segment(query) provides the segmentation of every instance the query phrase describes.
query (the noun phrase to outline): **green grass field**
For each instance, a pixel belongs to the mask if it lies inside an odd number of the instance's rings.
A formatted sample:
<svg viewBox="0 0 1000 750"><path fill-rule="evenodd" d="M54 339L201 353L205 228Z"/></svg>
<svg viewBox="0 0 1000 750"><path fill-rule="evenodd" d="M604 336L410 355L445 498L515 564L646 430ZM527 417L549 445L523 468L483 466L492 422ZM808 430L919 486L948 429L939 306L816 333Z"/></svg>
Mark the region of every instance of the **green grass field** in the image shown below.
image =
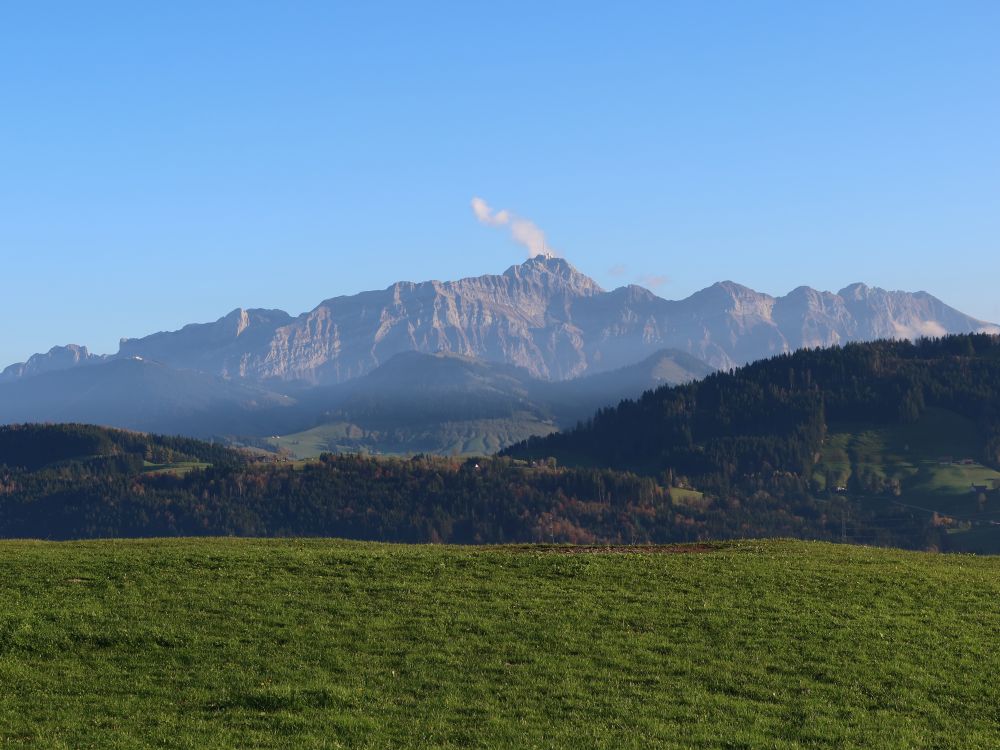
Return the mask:
<svg viewBox="0 0 1000 750"><path fill-rule="evenodd" d="M188 461L158 464L147 461L144 464L144 472L148 474L171 474L181 476L195 469L205 469L212 465L204 462Z"/></svg>
<svg viewBox="0 0 1000 750"><path fill-rule="evenodd" d="M743 542L674 548L668 553L587 553L586 548L459 548L288 540L185 539L66 543L0 542L0 747L77 748L420 748L881 747L994 748L1000 745L1000 608L1000 559L926 554L798 542Z"/></svg>
<svg viewBox="0 0 1000 750"><path fill-rule="evenodd" d="M288 451L292 456L299 459L316 457L325 452L337 451L339 445L362 436L360 429L348 423L338 422L323 424L305 431L288 435L272 437L268 441L275 449Z"/></svg>
<svg viewBox="0 0 1000 750"><path fill-rule="evenodd" d="M698 507L702 505L704 497L703 493L692 489L677 487L671 487L669 490L671 500L677 505Z"/></svg>

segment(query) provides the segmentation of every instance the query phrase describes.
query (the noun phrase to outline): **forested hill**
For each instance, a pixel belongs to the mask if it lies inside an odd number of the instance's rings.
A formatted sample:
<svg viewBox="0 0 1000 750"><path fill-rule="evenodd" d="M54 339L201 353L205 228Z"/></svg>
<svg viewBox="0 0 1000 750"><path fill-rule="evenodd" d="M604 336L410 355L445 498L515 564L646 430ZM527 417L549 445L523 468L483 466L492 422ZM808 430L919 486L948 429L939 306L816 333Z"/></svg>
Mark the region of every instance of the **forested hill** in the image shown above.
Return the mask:
<svg viewBox="0 0 1000 750"><path fill-rule="evenodd" d="M884 341L801 351L758 362L687 385L660 388L602 411L575 429L515 445L504 454L521 459L553 458L562 465L602 467L658 477L680 499L684 490L695 490L703 507L745 511L749 503L806 516L814 512L827 518L841 512L842 538L873 542L863 527L896 528L903 510L926 522L925 544L946 549L1000 553L1000 336L977 334L916 341Z"/></svg>
<svg viewBox="0 0 1000 750"><path fill-rule="evenodd" d="M916 341L881 341L824 349L803 350L712 375L695 383L649 391L636 401L625 401L615 408L602 409L590 420L572 430L513 446L506 453L521 457L554 456L563 462L626 468L646 473L675 472L695 478L703 486L720 490L735 482L777 471L806 475L820 453L825 436L832 430L905 424L917 421L927 408L947 409L972 421L977 433L977 460L994 467L1000 464L1000 337L981 334Z"/></svg>
<svg viewBox="0 0 1000 750"><path fill-rule="evenodd" d="M246 455L221 446L190 438L149 434L82 424L24 424L0 426L0 467L33 471L76 464L90 467L96 471L105 466L112 471L117 467L123 470L178 464L195 464L234 465L245 461Z"/></svg>
<svg viewBox="0 0 1000 750"><path fill-rule="evenodd" d="M718 373L691 384L648 391L637 400L599 411L592 419L570 431L524 442L505 451L509 455L525 458L555 457L561 462L576 465L597 465L654 474L683 475L699 488L717 494L758 490L776 475L808 481L822 456L828 434L882 429L916 423L930 410L966 420L969 427L960 438L973 440L971 460L993 467L1000 465L1000 336L977 334L916 341L883 341L801 351Z"/></svg>

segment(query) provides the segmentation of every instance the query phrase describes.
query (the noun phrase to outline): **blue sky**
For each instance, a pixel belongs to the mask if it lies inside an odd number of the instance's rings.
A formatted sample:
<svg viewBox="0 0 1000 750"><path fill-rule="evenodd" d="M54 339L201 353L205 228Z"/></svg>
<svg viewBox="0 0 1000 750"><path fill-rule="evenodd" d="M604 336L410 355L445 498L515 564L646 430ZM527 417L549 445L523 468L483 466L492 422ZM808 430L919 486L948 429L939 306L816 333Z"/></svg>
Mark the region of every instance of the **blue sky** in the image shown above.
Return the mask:
<svg viewBox="0 0 1000 750"><path fill-rule="evenodd" d="M506 230L478 223L469 204L474 195L537 224L551 246L607 287L643 280L663 296L677 299L723 278L778 295L802 284L834 290L854 281L933 293L964 311L1000 322L1000 2L351 3L63 3L41 1L0 6L0 318L0 366L56 344L82 343L99 352L116 351L118 339L219 317L235 307L279 307L298 314L328 297L386 286L397 279L453 278L500 271L527 256Z"/></svg>

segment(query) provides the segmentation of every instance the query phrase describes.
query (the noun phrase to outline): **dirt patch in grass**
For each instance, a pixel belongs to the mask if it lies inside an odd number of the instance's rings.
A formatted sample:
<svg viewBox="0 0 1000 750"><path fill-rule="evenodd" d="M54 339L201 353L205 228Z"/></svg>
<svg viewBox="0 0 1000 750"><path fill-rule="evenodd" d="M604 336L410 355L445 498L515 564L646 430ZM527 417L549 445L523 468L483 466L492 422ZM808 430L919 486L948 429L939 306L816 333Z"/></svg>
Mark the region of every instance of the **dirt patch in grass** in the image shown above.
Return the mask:
<svg viewBox="0 0 1000 750"><path fill-rule="evenodd" d="M693 554L714 552L720 550L722 546L703 543L692 543L688 544L650 545L572 545L558 546L544 545L517 547L513 551L571 555L584 554Z"/></svg>

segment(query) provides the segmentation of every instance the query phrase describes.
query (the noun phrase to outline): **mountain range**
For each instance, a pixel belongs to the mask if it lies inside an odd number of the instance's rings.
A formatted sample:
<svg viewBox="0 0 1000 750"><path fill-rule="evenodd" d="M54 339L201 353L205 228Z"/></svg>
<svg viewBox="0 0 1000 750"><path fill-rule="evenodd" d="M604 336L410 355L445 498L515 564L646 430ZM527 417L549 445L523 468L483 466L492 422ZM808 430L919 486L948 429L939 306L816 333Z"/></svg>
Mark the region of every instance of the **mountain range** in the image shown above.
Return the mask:
<svg viewBox="0 0 1000 750"><path fill-rule="evenodd" d="M855 283L835 294L800 286L784 297L773 297L726 280L678 301L664 300L641 286L629 285L608 292L562 258L537 256L502 273L447 282L397 282L386 289L332 298L296 318L280 310L238 309L213 322L187 325L180 330L121 340L116 358L140 357L180 369L191 369L225 378L274 383L300 380L315 384L334 384L363 375L402 351L445 352L522 367L538 378L561 380L622 367L664 348L682 350L721 370L768 356L801 348L884 338L910 338L1000 329L955 310L925 292L891 292ZM85 346L58 347L3 370L0 383L47 371L103 362L110 357L90 355Z"/></svg>
<svg viewBox="0 0 1000 750"><path fill-rule="evenodd" d="M329 418L353 425L362 392L370 404L393 403L390 393L424 392L439 377L431 404L485 403L484 381L495 394L497 382L519 383L534 418L563 426L573 408L558 409L556 402L599 407L667 381L674 383L795 349L885 338L910 338L982 331L1000 331L1000 327L963 314L924 292L891 292L855 283L835 294L801 287L782 297L772 297L726 280L679 301L666 300L635 284L607 291L562 258L538 256L498 274L452 281L400 282L382 290L332 298L296 318L281 310L237 309L217 320L122 341L115 355L93 355L83 346L56 347L0 372L0 422L79 419L118 426L202 435L267 435L311 428ZM439 360L422 362L429 379L419 384L412 360L393 363L395 356L410 353L430 354ZM670 353L657 359L664 378L628 368L666 350ZM590 396L581 396L577 379L601 375L604 379L587 379ZM509 391L504 402L505 420L517 409ZM470 377L475 362L483 363L486 380ZM565 397L555 397L556 387L541 388L542 383L564 384Z"/></svg>

